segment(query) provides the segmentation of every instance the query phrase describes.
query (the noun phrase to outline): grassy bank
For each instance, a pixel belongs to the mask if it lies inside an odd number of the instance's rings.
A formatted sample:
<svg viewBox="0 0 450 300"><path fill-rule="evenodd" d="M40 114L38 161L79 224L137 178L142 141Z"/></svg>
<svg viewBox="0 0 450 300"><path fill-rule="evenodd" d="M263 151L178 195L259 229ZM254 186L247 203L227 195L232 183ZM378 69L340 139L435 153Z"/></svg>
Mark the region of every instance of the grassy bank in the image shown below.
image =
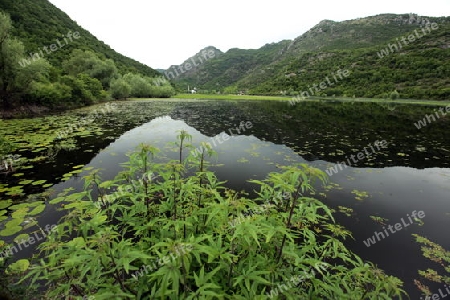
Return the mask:
<svg viewBox="0 0 450 300"><path fill-rule="evenodd" d="M431 100L400 99L395 100L391 100L378 98L355 98L333 97L311 97L303 101L323 101L336 102L334 101L343 102L366 102L381 103L404 104L433 105L431 106L443 106L450 105L450 100L445 101ZM295 97L287 96L268 96L246 95L232 95L218 94L214 95L204 94L178 94L171 98L174 99L194 99L201 100L199 99L210 100L269 100L286 101L295 100Z"/></svg>
<svg viewBox="0 0 450 300"><path fill-rule="evenodd" d="M247 95L237 95L217 94L178 94L174 96L171 98L182 99L197 99L220 100L291 100L292 98L293 97L285 96L269 96Z"/></svg>

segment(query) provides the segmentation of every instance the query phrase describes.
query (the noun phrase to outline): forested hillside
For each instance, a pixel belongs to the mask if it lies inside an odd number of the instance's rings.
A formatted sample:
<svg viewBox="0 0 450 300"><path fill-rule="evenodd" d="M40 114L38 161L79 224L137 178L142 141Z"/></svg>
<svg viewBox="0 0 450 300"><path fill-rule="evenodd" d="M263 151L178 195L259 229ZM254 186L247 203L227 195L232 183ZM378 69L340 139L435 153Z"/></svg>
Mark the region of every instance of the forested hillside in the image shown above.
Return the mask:
<svg viewBox="0 0 450 300"><path fill-rule="evenodd" d="M216 90L220 91L225 89L231 93L234 91L232 85L247 76L250 76L254 70L260 66L266 66L270 64L280 56L283 49L288 45L288 41L278 43L268 44L259 49L252 49L248 50L235 48L228 51L224 54L219 50L213 47L207 47L191 58L185 61L181 66L192 60L197 61L200 53L212 49L215 53L215 57L203 61L198 67L186 72L180 74L173 79L178 85L184 87L188 85L201 87L201 90L215 91ZM170 68L165 72L167 77L171 80L170 74L176 66Z"/></svg>
<svg viewBox="0 0 450 300"><path fill-rule="evenodd" d="M160 73L147 66L116 52L73 21L63 12L46 0L5 0L0 2L0 80L0 103L3 108L9 109L21 105L37 105L51 107L70 107L90 104L103 100L131 97L171 97L175 91L168 81L163 78Z"/></svg>
<svg viewBox="0 0 450 300"><path fill-rule="evenodd" d="M296 95L306 91L315 84L319 84L338 70L348 70L350 75L332 86L314 91L314 96L385 97L397 89L401 98L440 99L448 99L450 95L450 17L430 18L413 15L400 15L387 14L341 22L324 20L304 34L292 41L283 41L254 50L231 49L219 57L206 62L192 73L180 75L175 81L183 84L197 85L201 89L232 93L244 91L250 94L277 95L281 94Z"/></svg>
<svg viewBox="0 0 450 300"><path fill-rule="evenodd" d="M66 61L73 49L88 50L95 52L104 58L112 59L121 73L132 72L138 72L144 75L153 77L159 75L157 71L130 58L124 56L116 52L107 45L100 41L87 30L80 26L65 13L46 0L2 0L0 3L0 10L9 14L13 24L12 35L16 37L24 44L27 55L54 43L56 39L66 34L70 31L80 33L80 39L76 40L45 58L53 65L59 67L65 59Z"/></svg>

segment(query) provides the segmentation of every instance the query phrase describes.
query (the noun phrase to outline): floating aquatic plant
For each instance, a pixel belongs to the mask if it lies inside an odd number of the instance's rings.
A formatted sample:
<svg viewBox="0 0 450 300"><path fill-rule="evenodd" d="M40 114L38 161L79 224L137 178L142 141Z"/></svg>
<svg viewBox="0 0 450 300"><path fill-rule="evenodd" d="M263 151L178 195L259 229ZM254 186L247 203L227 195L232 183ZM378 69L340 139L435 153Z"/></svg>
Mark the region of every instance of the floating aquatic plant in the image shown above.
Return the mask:
<svg viewBox="0 0 450 300"><path fill-rule="evenodd" d="M338 210L341 214L342 213L348 217L351 217L353 215L354 211L352 208L342 206L338 206Z"/></svg>
<svg viewBox="0 0 450 300"><path fill-rule="evenodd" d="M364 191L360 191L356 189L355 189L351 191L351 193L356 195L355 198L356 200L360 201L364 200L364 199L369 197L369 196L368 192Z"/></svg>
<svg viewBox="0 0 450 300"><path fill-rule="evenodd" d="M371 219L377 223L383 226L385 226L387 221L389 220L386 218L381 217L377 216L370 216Z"/></svg>
<svg viewBox="0 0 450 300"><path fill-rule="evenodd" d="M418 270L418 274L424 279L433 282L450 285L450 251L446 250L441 246L418 234L412 234L416 242L420 244L421 246L422 255L437 264L438 271L434 269L429 268L426 270ZM432 295L428 286L420 281L415 279L414 283L426 296Z"/></svg>

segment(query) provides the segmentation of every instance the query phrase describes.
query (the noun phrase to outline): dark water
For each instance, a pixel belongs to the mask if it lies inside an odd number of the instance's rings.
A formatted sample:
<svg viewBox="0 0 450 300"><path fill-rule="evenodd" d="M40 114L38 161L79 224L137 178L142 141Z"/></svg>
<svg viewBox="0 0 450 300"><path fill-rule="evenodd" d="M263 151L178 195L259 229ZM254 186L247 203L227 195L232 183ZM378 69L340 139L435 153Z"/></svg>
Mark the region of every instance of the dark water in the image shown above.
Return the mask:
<svg viewBox="0 0 450 300"><path fill-rule="evenodd" d="M247 180L264 178L269 172L278 171L280 166L299 162L308 163L325 171L336 163L344 161L377 141L386 141L387 147L366 156L331 177L333 188L319 189L316 196L332 208L343 206L353 209L351 217L336 211L336 220L351 231L354 239L347 240L346 245L364 259L374 262L387 273L398 277L405 282L405 289L413 299L420 299L420 294L412 282L416 278L428 284L434 293L444 285L433 285L421 279L417 272L429 268L442 269L422 256L418 245L411 234L418 233L450 250L448 231L450 227L450 122L449 118L436 121L419 130L413 125L426 114L432 113L434 108L423 106L398 106L390 110L378 104L348 103L300 103L293 107L284 102L264 101L239 102L227 101L159 101L120 103L120 111L101 120L105 133L102 137L81 138L77 140L78 150L60 152L53 162L44 162L34 169L33 177L53 181L55 193L70 187L82 189L82 173L62 183L60 178L75 165L85 164L95 168L101 168L103 180L114 177L120 169L120 163L127 160L126 154L134 150L141 142L159 146L163 150L161 160L176 159L177 155L166 144L175 141L178 130L187 130L193 137L194 147L215 137L214 150L218 152L218 157L213 159L211 168L231 189L251 191L253 187ZM383 226L371 219L370 215L385 218L385 225L392 225L406 221L413 211L423 211L425 215L421 220L424 224L415 221L396 232L368 247L363 242L383 230ZM40 218L40 224L56 224L61 213L49 205ZM252 125L240 129L239 135L236 129L242 123ZM224 133L230 134L230 128L234 134L224 141ZM368 194L356 200L364 192Z"/></svg>

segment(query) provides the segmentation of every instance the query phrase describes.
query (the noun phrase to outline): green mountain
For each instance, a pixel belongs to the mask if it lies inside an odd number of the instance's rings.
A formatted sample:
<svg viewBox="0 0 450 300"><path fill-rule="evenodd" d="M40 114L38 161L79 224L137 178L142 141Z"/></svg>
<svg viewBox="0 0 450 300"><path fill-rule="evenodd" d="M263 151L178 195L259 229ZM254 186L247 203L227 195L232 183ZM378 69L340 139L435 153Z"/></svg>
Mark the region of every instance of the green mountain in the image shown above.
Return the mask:
<svg viewBox="0 0 450 300"><path fill-rule="evenodd" d="M93 104L100 101L133 97L171 97L175 92L169 81L164 79L161 73L141 63L116 52L77 24L47 0L1 0L0 5L0 103L3 111L13 111L20 106L35 106L53 108L67 108Z"/></svg>
<svg viewBox="0 0 450 300"><path fill-rule="evenodd" d="M175 80L179 82L179 86L185 86L191 81L187 78L195 79L196 78L202 78L205 80L211 80L221 75L215 72L218 68L214 66L210 68L212 73L208 74L203 73L200 68L203 64L211 60L218 59L224 53L214 47L208 46L201 50L197 53L191 57L185 60L182 64L178 65L174 65L170 66L167 70L162 71L166 78L170 80ZM182 77L185 79L180 81L178 77Z"/></svg>
<svg viewBox="0 0 450 300"><path fill-rule="evenodd" d="M124 56L116 52L107 45L99 40L88 31L81 27L66 14L47 0L2 0L0 3L0 10L10 15L13 25L12 34L20 40L25 46L25 53L29 55L37 52L44 47L55 43L56 38L63 42L62 35L67 35L68 31L79 32L80 38L69 43L65 46L45 57L54 66L60 67L63 61L69 58L70 53L75 49L88 50L92 51L108 59L112 59L121 73L134 72L153 77L159 75L157 71L130 58Z"/></svg>
<svg viewBox="0 0 450 300"><path fill-rule="evenodd" d="M219 57L206 61L193 72L180 74L174 81L180 85L194 85L204 90L234 93L242 91L252 94L281 94L296 95L306 91L312 96L330 96L385 97L397 89L401 98L446 99L450 98L450 21L450 17L424 17L412 14L399 15L391 14L385 14L352 20L339 22L324 20L302 35L291 41L284 41L266 45L256 50L231 49ZM323 88L313 88L312 93L309 89L331 78L339 69L348 70L349 76Z"/></svg>
<svg viewBox="0 0 450 300"><path fill-rule="evenodd" d="M181 66L193 60L198 61L202 52L211 50L215 52L215 56L207 60L203 60L196 68L185 72L178 72L175 77L171 76L179 66L172 66L164 72L167 78L174 81L180 87L193 86L197 86L207 90L222 90L247 77L252 75L259 66L269 65L281 55L283 50L289 43L289 41L282 41L284 42L268 44L257 50L253 49L247 50L234 48L224 53L214 47L207 47L192 57L186 60Z"/></svg>

